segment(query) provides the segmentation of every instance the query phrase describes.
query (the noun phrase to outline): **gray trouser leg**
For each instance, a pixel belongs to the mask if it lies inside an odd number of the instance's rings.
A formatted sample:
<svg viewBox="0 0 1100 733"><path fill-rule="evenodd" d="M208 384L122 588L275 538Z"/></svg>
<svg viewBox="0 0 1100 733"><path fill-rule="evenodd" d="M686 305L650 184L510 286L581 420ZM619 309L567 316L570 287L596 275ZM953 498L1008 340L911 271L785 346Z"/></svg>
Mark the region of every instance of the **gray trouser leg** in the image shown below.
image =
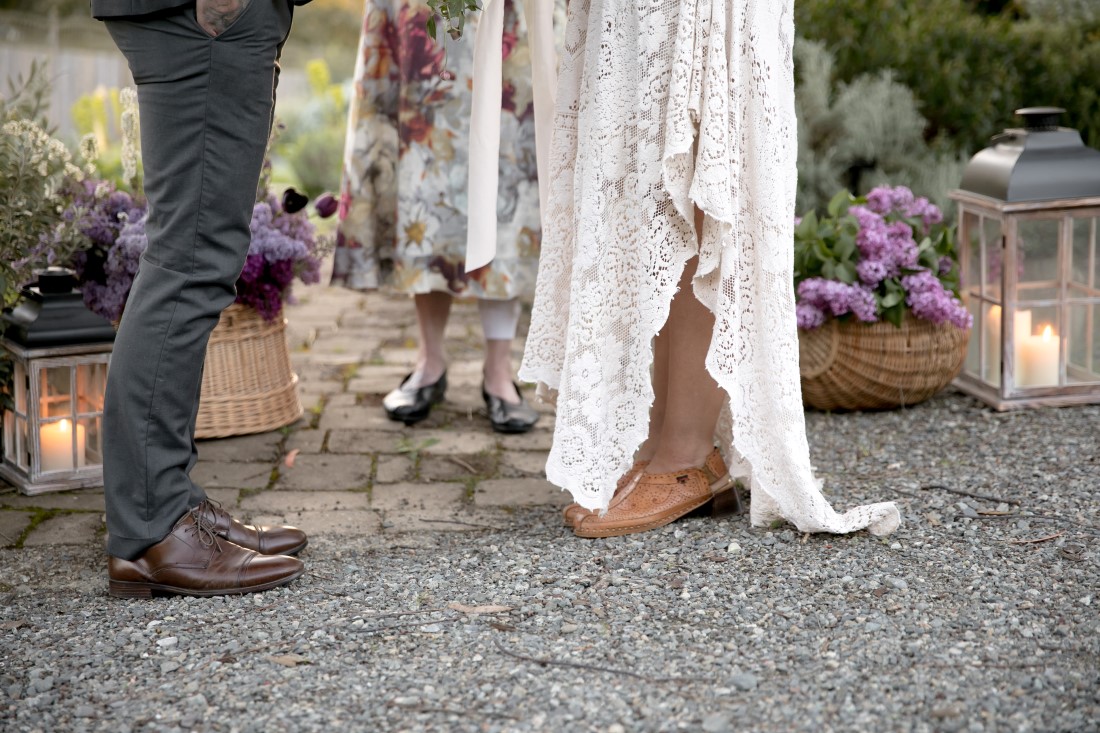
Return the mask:
<svg viewBox="0 0 1100 733"><path fill-rule="evenodd" d="M192 482L194 418L208 339L223 309L233 302L250 241L249 223L272 118L279 53L290 27L291 7L288 0L252 0L237 21L215 40L196 23L193 6L153 17L107 21L107 28L129 64L137 84L146 195L151 207L146 227L149 243L128 299L114 347L106 395L104 470L109 554L131 560L166 536L180 516L205 498L203 490Z"/></svg>

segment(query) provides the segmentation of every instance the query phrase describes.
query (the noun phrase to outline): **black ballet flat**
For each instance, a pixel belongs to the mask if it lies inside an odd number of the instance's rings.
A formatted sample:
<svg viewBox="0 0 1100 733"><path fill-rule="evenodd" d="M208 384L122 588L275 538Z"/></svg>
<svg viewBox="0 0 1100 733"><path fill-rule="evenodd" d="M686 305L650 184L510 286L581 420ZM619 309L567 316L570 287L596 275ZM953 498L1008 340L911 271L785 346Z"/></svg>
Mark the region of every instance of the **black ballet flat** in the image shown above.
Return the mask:
<svg viewBox="0 0 1100 733"><path fill-rule="evenodd" d="M399 387L387 394L383 400L383 405L387 415L391 420L403 422L407 425L412 425L427 418L433 406L443 401L447 385L446 370L434 384L418 387L405 387L412 375L406 376Z"/></svg>
<svg viewBox="0 0 1100 733"><path fill-rule="evenodd" d="M482 395L485 402L490 422L493 430L500 433L511 434L525 433L533 427L539 418L539 413L526 402L520 392L520 403L511 403L488 393L482 384ZM517 394L520 388L516 385Z"/></svg>

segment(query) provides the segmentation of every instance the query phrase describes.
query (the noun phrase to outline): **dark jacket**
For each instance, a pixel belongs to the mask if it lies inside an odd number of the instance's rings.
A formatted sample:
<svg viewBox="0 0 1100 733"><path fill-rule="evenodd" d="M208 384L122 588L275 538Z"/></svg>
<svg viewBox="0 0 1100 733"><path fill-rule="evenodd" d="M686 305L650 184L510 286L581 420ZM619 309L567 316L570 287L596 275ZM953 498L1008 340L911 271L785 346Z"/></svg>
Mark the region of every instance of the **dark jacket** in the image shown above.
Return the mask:
<svg viewBox="0 0 1100 733"><path fill-rule="evenodd" d="M99 19L113 17L138 16L146 15L190 4L195 0L90 0L92 17ZM304 5L311 0L292 0L294 5Z"/></svg>

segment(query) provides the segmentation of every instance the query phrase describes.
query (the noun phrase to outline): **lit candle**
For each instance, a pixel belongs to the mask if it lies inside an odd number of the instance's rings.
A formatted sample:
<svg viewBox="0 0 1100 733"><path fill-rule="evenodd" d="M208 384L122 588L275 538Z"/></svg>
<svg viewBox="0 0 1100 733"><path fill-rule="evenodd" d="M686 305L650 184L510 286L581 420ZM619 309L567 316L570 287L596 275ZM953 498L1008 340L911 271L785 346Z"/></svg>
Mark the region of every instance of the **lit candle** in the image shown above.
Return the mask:
<svg viewBox="0 0 1100 733"><path fill-rule="evenodd" d="M1054 386L1058 385L1059 371L1060 341L1055 335L1051 326L1046 325L1039 336L1027 336L1021 340L1018 351L1020 355L1017 367L1017 386L1024 387Z"/></svg>
<svg viewBox="0 0 1100 733"><path fill-rule="evenodd" d="M41 471L73 470L73 462L72 451L73 447L72 426L69 420L64 419L55 423L51 423L41 426L39 434L40 439ZM76 433L77 449L77 467L83 467L85 463L85 426L78 424Z"/></svg>

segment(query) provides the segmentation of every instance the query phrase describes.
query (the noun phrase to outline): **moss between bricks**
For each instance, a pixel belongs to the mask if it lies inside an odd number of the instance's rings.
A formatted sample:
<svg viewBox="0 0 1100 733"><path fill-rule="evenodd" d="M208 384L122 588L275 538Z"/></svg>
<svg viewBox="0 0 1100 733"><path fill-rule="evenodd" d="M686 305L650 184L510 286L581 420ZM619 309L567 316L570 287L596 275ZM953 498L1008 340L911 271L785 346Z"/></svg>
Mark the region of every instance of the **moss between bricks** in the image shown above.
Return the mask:
<svg viewBox="0 0 1100 733"><path fill-rule="evenodd" d="M98 510L69 509L59 508L48 509L42 508L18 509L5 507L0 510L5 511L29 511L32 515L29 523L14 542L6 547L12 549L22 549L27 538L37 527L48 520L58 516L84 514L98 514L103 513Z"/></svg>

